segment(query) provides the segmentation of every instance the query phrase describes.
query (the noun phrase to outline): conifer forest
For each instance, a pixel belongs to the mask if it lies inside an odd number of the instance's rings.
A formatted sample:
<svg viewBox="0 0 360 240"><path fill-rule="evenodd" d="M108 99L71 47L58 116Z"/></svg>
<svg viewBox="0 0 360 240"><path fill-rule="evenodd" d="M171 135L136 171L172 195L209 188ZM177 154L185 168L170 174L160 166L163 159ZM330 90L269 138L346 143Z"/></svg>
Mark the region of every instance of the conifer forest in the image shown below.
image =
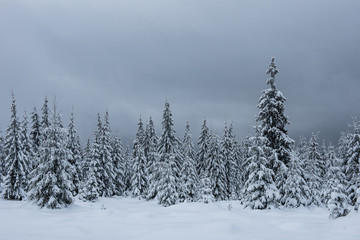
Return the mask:
<svg viewBox="0 0 360 240"><path fill-rule="evenodd" d="M355 118L351 124L352 131L342 133L336 145L331 145L324 141L319 143L319 134L314 132L310 138L290 139L287 128L290 123L286 114L286 99L281 90L281 81L277 82L278 69L273 57L266 72L268 78L264 80L264 90L259 89L259 101L253 103L259 112L254 120L253 133L249 136L235 136L232 122L226 123L221 131L209 127L205 118L199 136L192 136L193 125L189 122L184 127L184 136L179 136L175 131L176 117L172 113L170 103L166 100L163 109L161 129L156 129L152 118L138 120L138 127L132 145L124 146L122 138L112 131L108 112L94 119L95 128L91 139L81 143L77 128L76 112L72 112L69 120L62 119L56 100L50 101L46 96L40 109L34 106L29 114L17 111L16 91L12 95L8 126L0 135L0 184L1 197L5 200L27 201L37 205L41 208L57 209L70 207L76 199L86 202L96 202L101 198L110 198L117 196L155 202L164 207L186 203L197 202L208 204L213 202L238 201L243 208L260 210L275 209L282 210L313 206L327 208L331 220L346 216L351 212L359 211L360 202L360 121Z"/></svg>
<svg viewBox="0 0 360 240"><path fill-rule="evenodd" d="M75 0L0 0L0 240L352 240L360 240L360 80L359 75L360 43L360 0L303 0L299 1L277 0Z"/></svg>

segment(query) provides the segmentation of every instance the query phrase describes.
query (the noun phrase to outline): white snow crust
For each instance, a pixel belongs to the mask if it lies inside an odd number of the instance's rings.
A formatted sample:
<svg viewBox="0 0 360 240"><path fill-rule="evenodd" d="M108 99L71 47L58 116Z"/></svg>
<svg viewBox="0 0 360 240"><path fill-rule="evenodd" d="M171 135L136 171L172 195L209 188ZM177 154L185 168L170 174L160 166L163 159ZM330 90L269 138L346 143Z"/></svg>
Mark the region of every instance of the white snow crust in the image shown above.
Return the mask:
<svg viewBox="0 0 360 240"><path fill-rule="evenodd" d="M355 240L360 240L360 215L353 210L348 216L333 220L328 218L328 212L326 208L310 208L259 210L244 209L238 201L226 202L212 202L208 204L200 203L184 203L162 208L155 200L148 202L130 198L112 197L114 198L101 198L94 203L77 200L67 208L54 210L42 208L26 201L7 201L0 198L0 239L7 240L73 240L96 240L128 239L135 240L140 239L153 240L187 240L192 239L221 240L242 239L251 240L259 239L294 240L298 239Z"/></svg>

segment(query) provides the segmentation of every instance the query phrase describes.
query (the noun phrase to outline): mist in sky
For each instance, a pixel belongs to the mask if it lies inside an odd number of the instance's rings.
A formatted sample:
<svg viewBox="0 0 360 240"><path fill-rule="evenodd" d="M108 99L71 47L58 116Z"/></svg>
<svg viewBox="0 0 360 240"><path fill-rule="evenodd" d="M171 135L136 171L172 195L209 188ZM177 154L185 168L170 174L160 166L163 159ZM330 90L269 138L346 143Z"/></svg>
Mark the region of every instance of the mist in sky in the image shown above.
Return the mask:
<svg viewBox="0 0 360 240"><path fill-rule="evenodd" d="M182 137L186 122L190 122L194 138L197 139L203 119L221 135L225 121L234 125L236 134L239 139L253 133L258 100L263 90L267 88L265 74L271 58L275 56L279 72L276 77L276 86L287 97L286 112L292 124L288 126L290 136L296 140L301 135L308 137L313 132L320 131L320 136L336 144L341 131L346 130L352 116L360 116L360 76L359 72L360 60L360 0L338 1L230 1L201 0L193 1L182 0L164 1L157 0L99 1L86 0L70 1L33 1L1 0L0 5L0 125L3 132L9 123L12 90L18 103L18 114L21 118L24 111L31 112L34 105L40 110L46 94L50 101L56 96L58 107L62 112L64 125L68 124L70 112L74 105L76 124L83 143L92 136L97 120L97 113L104 114L108 109L112 131L120 135L126 143L132 143L140 116L146 121L152 115L159 135L161 131L161 119L165 101L170 103L178 136Z"/></svg>

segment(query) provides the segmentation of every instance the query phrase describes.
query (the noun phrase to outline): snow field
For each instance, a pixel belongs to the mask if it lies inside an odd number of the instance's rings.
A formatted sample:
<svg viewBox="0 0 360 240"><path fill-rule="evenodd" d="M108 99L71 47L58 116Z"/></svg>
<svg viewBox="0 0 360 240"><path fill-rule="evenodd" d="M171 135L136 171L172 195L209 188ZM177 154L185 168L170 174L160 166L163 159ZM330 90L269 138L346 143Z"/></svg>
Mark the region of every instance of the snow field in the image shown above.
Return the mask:
<svg viewBox="0 0 360 240"><path fill-rule="evenodd" d="M236 201L231 202L232 210L228 210L229 202L216 202L208 204L198 203L187 203L179 204L165 208L152 201L148 202L130 198L112 197L114 198L100 198L96 203L77 201L67 208L54 210L46 209L41 209L35 205L26 201L12 201L0 200L0 240L61 240L65 239L70 240L86 240L145 239L149 240L154 239L188 240L192 239L221 240L242 239L246 240L271 239L282 240L297 239L356 240L360 240L360 217L358 213L353 211L346 217L333 220L329 219L327 208L301 208L290 210L255 210L245 209Z"/></svg>

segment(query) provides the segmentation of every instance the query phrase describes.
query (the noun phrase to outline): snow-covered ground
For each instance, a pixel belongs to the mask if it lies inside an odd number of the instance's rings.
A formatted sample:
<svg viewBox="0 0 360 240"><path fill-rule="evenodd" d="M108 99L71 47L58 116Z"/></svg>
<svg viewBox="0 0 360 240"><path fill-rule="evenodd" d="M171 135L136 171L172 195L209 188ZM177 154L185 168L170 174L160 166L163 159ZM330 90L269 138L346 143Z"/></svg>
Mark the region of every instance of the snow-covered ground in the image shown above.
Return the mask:
<svg viewBox="0 0 360 240"><path fill-rule="evenodd" d="M181 204L165 208L160 206L154 201L147 202L129 198L103 198L95 203L83 202L78 200L69 208L58 210L41 209L31 203L25 202L0 200L0 240L43 240L56 240L87 239L106 240L110 239L123 240L144 239L149 240L174 239L189 240L193 239L220 240L241 239L245 240L256 239L288 239L345 240L349 239L360 240L360 217L358 213L352 212L349 216L335 220L330 220L326 209L321 208L286 210L274 210L258 211L243 209L239 202L232 202L232 209L229 211L229 202L221 202L208 204L196 203Z"/></svg>

